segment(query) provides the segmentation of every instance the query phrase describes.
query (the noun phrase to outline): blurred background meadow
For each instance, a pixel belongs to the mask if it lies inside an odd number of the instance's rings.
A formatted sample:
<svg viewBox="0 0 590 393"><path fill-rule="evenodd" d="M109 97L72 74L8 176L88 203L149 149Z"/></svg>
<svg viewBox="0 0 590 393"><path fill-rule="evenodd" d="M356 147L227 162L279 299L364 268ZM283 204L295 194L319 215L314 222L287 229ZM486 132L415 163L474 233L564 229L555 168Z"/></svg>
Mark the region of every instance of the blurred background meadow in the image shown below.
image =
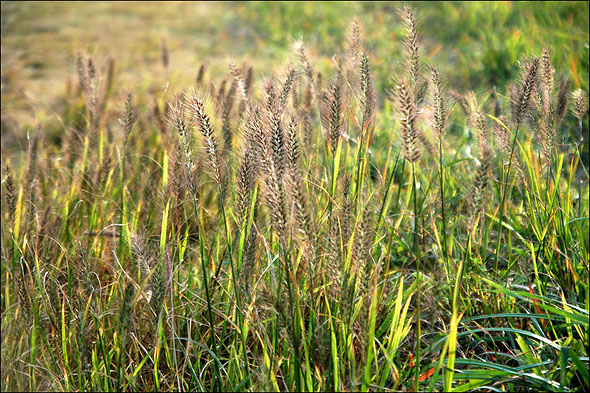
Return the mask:
<svg viewBox="0 0 590 393"><path fill-rule="evenodd" d="M376 88L382 98L392 76L403 67L401 36L403 28L396 15L399 4L382 2L165 2L132 3L128 2L2 2L2 65L1 70L2 124L2 153L9 153L13 149L22 150L26 129L40 124L51 132L58 132L65 92L76 84L76 53L93 55L98 67L106 69L110 59L114 60L114 77L118 95L129 89L140 93L170 88L175 93L193 82L202 63L215 78L227 73L227 59L249 63L259 76L267 75L294 61L294 43L302 39L317 60L316 69L321 72L333 67L332 57L346 49L352 19L357 18L362 26L365 45L375 70ZM526 56L539 55L540 48L550 47L555 68L570 79L575 88L588 89L588 2L515 2L430 2L414 4L420 15L420 38L426 63L434 64L457 91L492 91L494 86L504 84L517 74L517 60ZM165 44L168 51L169 65L166 69L162 63L162 48Z"/></svg>

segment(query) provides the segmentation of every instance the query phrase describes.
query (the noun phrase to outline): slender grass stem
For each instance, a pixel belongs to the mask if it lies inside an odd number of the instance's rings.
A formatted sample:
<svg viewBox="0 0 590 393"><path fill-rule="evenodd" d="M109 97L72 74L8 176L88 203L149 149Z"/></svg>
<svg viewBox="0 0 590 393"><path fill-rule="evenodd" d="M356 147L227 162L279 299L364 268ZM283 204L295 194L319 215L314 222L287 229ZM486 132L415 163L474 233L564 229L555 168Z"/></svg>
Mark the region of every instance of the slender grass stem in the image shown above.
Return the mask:
<svg viewBox="0 0 590 393"><path fill-rule="evenodd" d="M440 172L439 177L440 181L440 185L441 211L442 215L443 243L443 258L446 270L446 271L448 277L450 271L448 251L447 250L447 234L446 223L444 191L445 184L444 181L444 167L442 149L442 138L439 138L439 168Z"/></svg>
<svg viewBox="0 0 590 393"><path fill-rule="evenodd" d="M421 257L418 248L417 234L418 228L418 219L416 179L415 168L415 163L412 161L412 178L413 186L412 190L413 194L414 214L413 245L414 257L416 261L416 267L417 293L416 322L416 335L417 339L416 343L415 372L414 391L419 392L420 372L421 348L421 276L420 261Z"/></svg>
<svg viewBox="0 0 590 393"><path fill-rule="evenodd" d="M520 124L517 124L516 132L513 138L509 160L508 169L506 175L505 181L503 182L502 195L501 202L499 207L500 211L500 216L497 242L495 255L494 274L496 275L498 272L498 265L500 248L503 225L504 219L505 219L504 208L505 199L509 181L515 147L518 139L519 134Z"/></svg>

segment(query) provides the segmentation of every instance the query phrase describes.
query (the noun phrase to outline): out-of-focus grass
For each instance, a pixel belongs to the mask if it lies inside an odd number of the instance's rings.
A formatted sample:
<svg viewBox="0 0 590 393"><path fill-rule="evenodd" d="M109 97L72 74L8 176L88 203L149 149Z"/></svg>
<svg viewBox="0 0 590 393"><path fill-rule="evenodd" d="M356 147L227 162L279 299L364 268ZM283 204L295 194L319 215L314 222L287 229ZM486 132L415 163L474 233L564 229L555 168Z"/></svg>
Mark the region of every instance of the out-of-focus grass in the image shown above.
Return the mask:
<svg viewBox="0 0 590 393"><path fill-rule="evenodd" d="M344 49L352 18L358 18L365 29L365 39L378 75L377 88L383 92L388 85L388 76L399 70L402 51L398 39L402 28L396 15L399 5L387 3L302 3L280 2L236 3L208 3L156 2L138 3L2 2L2 119L3 149L11 143L13 134L59 113L57 97L63 94L67 81L75 77L75 54L90 52L103 65L107 56L115 57L117 84L141 91L157 85L185 85L193 79L201 62L206 61L214 75L226 71L226 56L248 61L258 73L270 73L279 63L288 61L295 41L301 38L320 55L328 58ZM531 48L550 47L557 70L565 70L575 86L588 90L588 2L522 3L518 2L466 3L429 2L415 4L422 17L421 28L426 57L446 75L451 85L459 89L489 90L513 77L516 61ZM165 74L160 61L162 40L167 44L170 56L170 72ZM316 64L317 69L327 68L330 64ZM157 74L162 74L161 80L153 80Z"/></svg>
<svg viewBox="0 0 590 393"><path fill-rule="evenodd" d="M551 47L557 65L567 66L570 76L578 87L586 88L588 84L588 4L584 2L550 2L546 3L518 2L427 2L414 5L423 17L421 27L427 54L431 61L446 72L453 85L465 88L489 88L510 79L516 62L521 54L529 52L529 48ZM401 56L401 49L397 40L402 30L396 14L400 5L388 3L366 3L329 4L261 3L242 8L245 13L234 16L235 24L246 23L255 33L249 32L253 37L262 36L271 53L279 51L294 37L303 37L323 55L332 55L335 48L339 48L345 43L351 18L358 18L365 27L367 45L372 48L378 64L383 71L397 67Z"/></svg>

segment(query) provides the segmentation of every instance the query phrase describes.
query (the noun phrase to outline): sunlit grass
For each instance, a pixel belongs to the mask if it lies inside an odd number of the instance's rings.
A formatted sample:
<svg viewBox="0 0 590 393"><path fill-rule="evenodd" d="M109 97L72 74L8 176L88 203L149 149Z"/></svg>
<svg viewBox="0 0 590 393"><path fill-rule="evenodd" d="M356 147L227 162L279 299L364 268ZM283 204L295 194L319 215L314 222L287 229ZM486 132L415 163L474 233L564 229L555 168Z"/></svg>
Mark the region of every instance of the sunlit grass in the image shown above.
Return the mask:
<svg viewBox="0 0 590 393"><path fill-rule="evenodd" d="M3 59L3 88L2 237L2 383L2 390L128 391L165 390L429 391L506 390L583 391L589 387L588 356L590 230L588 184L587 47L588 22L586 4L547 5L493 4L417 6L418 29L411 9L385 4L345 4L340 12L330 4L235 4L230 5L174 4L163 15L204 11L197 22L187 18L146 44L120 35L94 38L99 52L110 46L113 63L84 48L68 60L52 52L38 77L66 82L30 106L16 87L32 83L27 57ZM139 27L157 11L150 6L103 4L92 10L85 3L64 11L73 25L84 12L112 18L112 29ZM214 21L233 24L233 37L181 49L181 37L204 34ZM23 15L23 27L3 22L3 48L22 42L32 21ZM41 24L36 48L48 48L52 36L67 33L48 21ZM10 19L32 4L16 6L1 4ZM437 34L458 17L464 28ZM495 41L478 54L474 40ZM39 5L32 15L67 5ZM552 34L547 16L557 14ZM456 59L447 64L439 59L446 54Z"/></svg>

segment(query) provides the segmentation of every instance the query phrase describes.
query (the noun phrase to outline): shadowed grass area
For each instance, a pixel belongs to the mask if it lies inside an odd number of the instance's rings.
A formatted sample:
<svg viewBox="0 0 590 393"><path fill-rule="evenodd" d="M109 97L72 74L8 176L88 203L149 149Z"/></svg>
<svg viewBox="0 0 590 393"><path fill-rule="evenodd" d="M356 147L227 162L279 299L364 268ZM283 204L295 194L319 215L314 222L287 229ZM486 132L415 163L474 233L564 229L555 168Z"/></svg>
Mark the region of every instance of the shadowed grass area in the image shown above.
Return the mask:
<svg viewBox="0 0 590 393"><path fill-rule="evenodd" d="M2 106L1 321L2 391L585 391L590 387L588 349L590 231L588 153L588 3L423 3L406 5L382 3L3 3L2 8Z"/></svg>

